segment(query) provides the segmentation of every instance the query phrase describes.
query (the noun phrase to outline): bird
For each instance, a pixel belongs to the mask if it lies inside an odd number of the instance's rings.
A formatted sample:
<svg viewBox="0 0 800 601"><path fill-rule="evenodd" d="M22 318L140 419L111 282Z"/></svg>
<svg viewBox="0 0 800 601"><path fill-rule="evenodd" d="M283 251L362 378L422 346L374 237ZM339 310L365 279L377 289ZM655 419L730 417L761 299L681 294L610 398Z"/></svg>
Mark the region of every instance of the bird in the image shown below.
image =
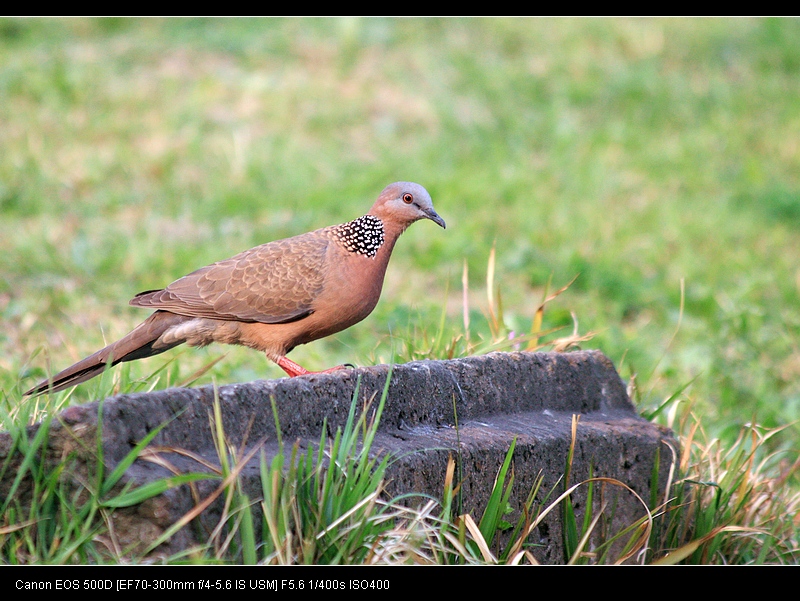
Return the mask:
<svg viewBox="0 0 800 601"><path fill-rule="evenodd" d="M214 342L248 347L264 353L290 377L335 371L346 366L341 365L319 372L309 371L285 356L296 347L339 332L361 321L371 313L379 300L388 263L398 237L414 222L425 218L446 229L446 223L435 210L429 192L418 183L400 181L386 186L367 213L351 221L260 245L192 272L176 280L163 289L141 292L130 301L130 305L155 311L125 336L28 390L23 396L32 396L64 390L99 375L108 367L162 353L181 344L202 347Z"/></svg>

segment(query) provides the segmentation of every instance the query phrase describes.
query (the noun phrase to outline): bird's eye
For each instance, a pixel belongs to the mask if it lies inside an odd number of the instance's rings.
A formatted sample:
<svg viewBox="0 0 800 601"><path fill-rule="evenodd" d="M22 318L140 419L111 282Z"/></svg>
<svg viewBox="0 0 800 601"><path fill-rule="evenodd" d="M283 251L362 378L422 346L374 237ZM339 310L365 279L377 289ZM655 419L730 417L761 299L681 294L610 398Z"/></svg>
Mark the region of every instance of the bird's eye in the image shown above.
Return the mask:
<svg viewBox="0 0 800 601"><path fill-rule="evenodd" d="M402 198L405 203L409 204L413 202L413 195L409 193L405 193Z"/></svg>

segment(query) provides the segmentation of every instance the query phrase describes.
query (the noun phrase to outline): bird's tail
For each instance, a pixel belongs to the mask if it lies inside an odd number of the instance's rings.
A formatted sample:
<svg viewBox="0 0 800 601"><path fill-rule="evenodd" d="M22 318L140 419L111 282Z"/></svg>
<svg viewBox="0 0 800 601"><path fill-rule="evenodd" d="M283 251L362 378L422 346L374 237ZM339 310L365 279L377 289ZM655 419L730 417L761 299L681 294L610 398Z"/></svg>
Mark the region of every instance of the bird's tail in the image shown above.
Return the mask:
<svg viewBox="0 0 800 601"><path fill-rule="evenodd" d="M100 375L105 369L121 362L126 362L159 354L182 343L180 340L172 344L153 346L162 334L171 327L191 318L164 311L157 311L124 337L69 367L25 392L23 396L34 396L47 392L58 392Z"/></svg>

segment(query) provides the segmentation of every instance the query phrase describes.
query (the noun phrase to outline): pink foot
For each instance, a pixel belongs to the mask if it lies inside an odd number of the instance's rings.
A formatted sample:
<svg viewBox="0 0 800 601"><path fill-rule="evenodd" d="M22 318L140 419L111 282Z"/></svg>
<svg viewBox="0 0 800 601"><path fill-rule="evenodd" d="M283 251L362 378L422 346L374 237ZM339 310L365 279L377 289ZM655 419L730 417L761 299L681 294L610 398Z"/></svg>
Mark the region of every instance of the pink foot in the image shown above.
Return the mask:
<svg viewBox="0 0 800 601"><path fill-rule="evenodd" d="M345 369L348 367L354 367L349 365L340 365L321 371L316 372L307 370L298 364L286 357L280 357L276 363L291 377L319 373L329 373Z"/></svg>

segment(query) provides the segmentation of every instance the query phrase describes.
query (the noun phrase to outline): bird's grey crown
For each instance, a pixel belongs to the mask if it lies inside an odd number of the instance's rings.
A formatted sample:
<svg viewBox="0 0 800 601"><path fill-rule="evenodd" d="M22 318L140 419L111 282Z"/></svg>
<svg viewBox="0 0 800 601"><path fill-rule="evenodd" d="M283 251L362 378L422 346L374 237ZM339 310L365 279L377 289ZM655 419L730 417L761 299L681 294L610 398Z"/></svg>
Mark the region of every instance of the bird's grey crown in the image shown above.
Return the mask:
<svg viewBox="0 0 800 601"><path fill-rule="evenodd" d="M352 221L340 225L333 228L333 233L338 242L348 251L364 255L370 257L374 257L384 242L384 230L383 223L379 218L372 215L365 215Z"/></svg>

